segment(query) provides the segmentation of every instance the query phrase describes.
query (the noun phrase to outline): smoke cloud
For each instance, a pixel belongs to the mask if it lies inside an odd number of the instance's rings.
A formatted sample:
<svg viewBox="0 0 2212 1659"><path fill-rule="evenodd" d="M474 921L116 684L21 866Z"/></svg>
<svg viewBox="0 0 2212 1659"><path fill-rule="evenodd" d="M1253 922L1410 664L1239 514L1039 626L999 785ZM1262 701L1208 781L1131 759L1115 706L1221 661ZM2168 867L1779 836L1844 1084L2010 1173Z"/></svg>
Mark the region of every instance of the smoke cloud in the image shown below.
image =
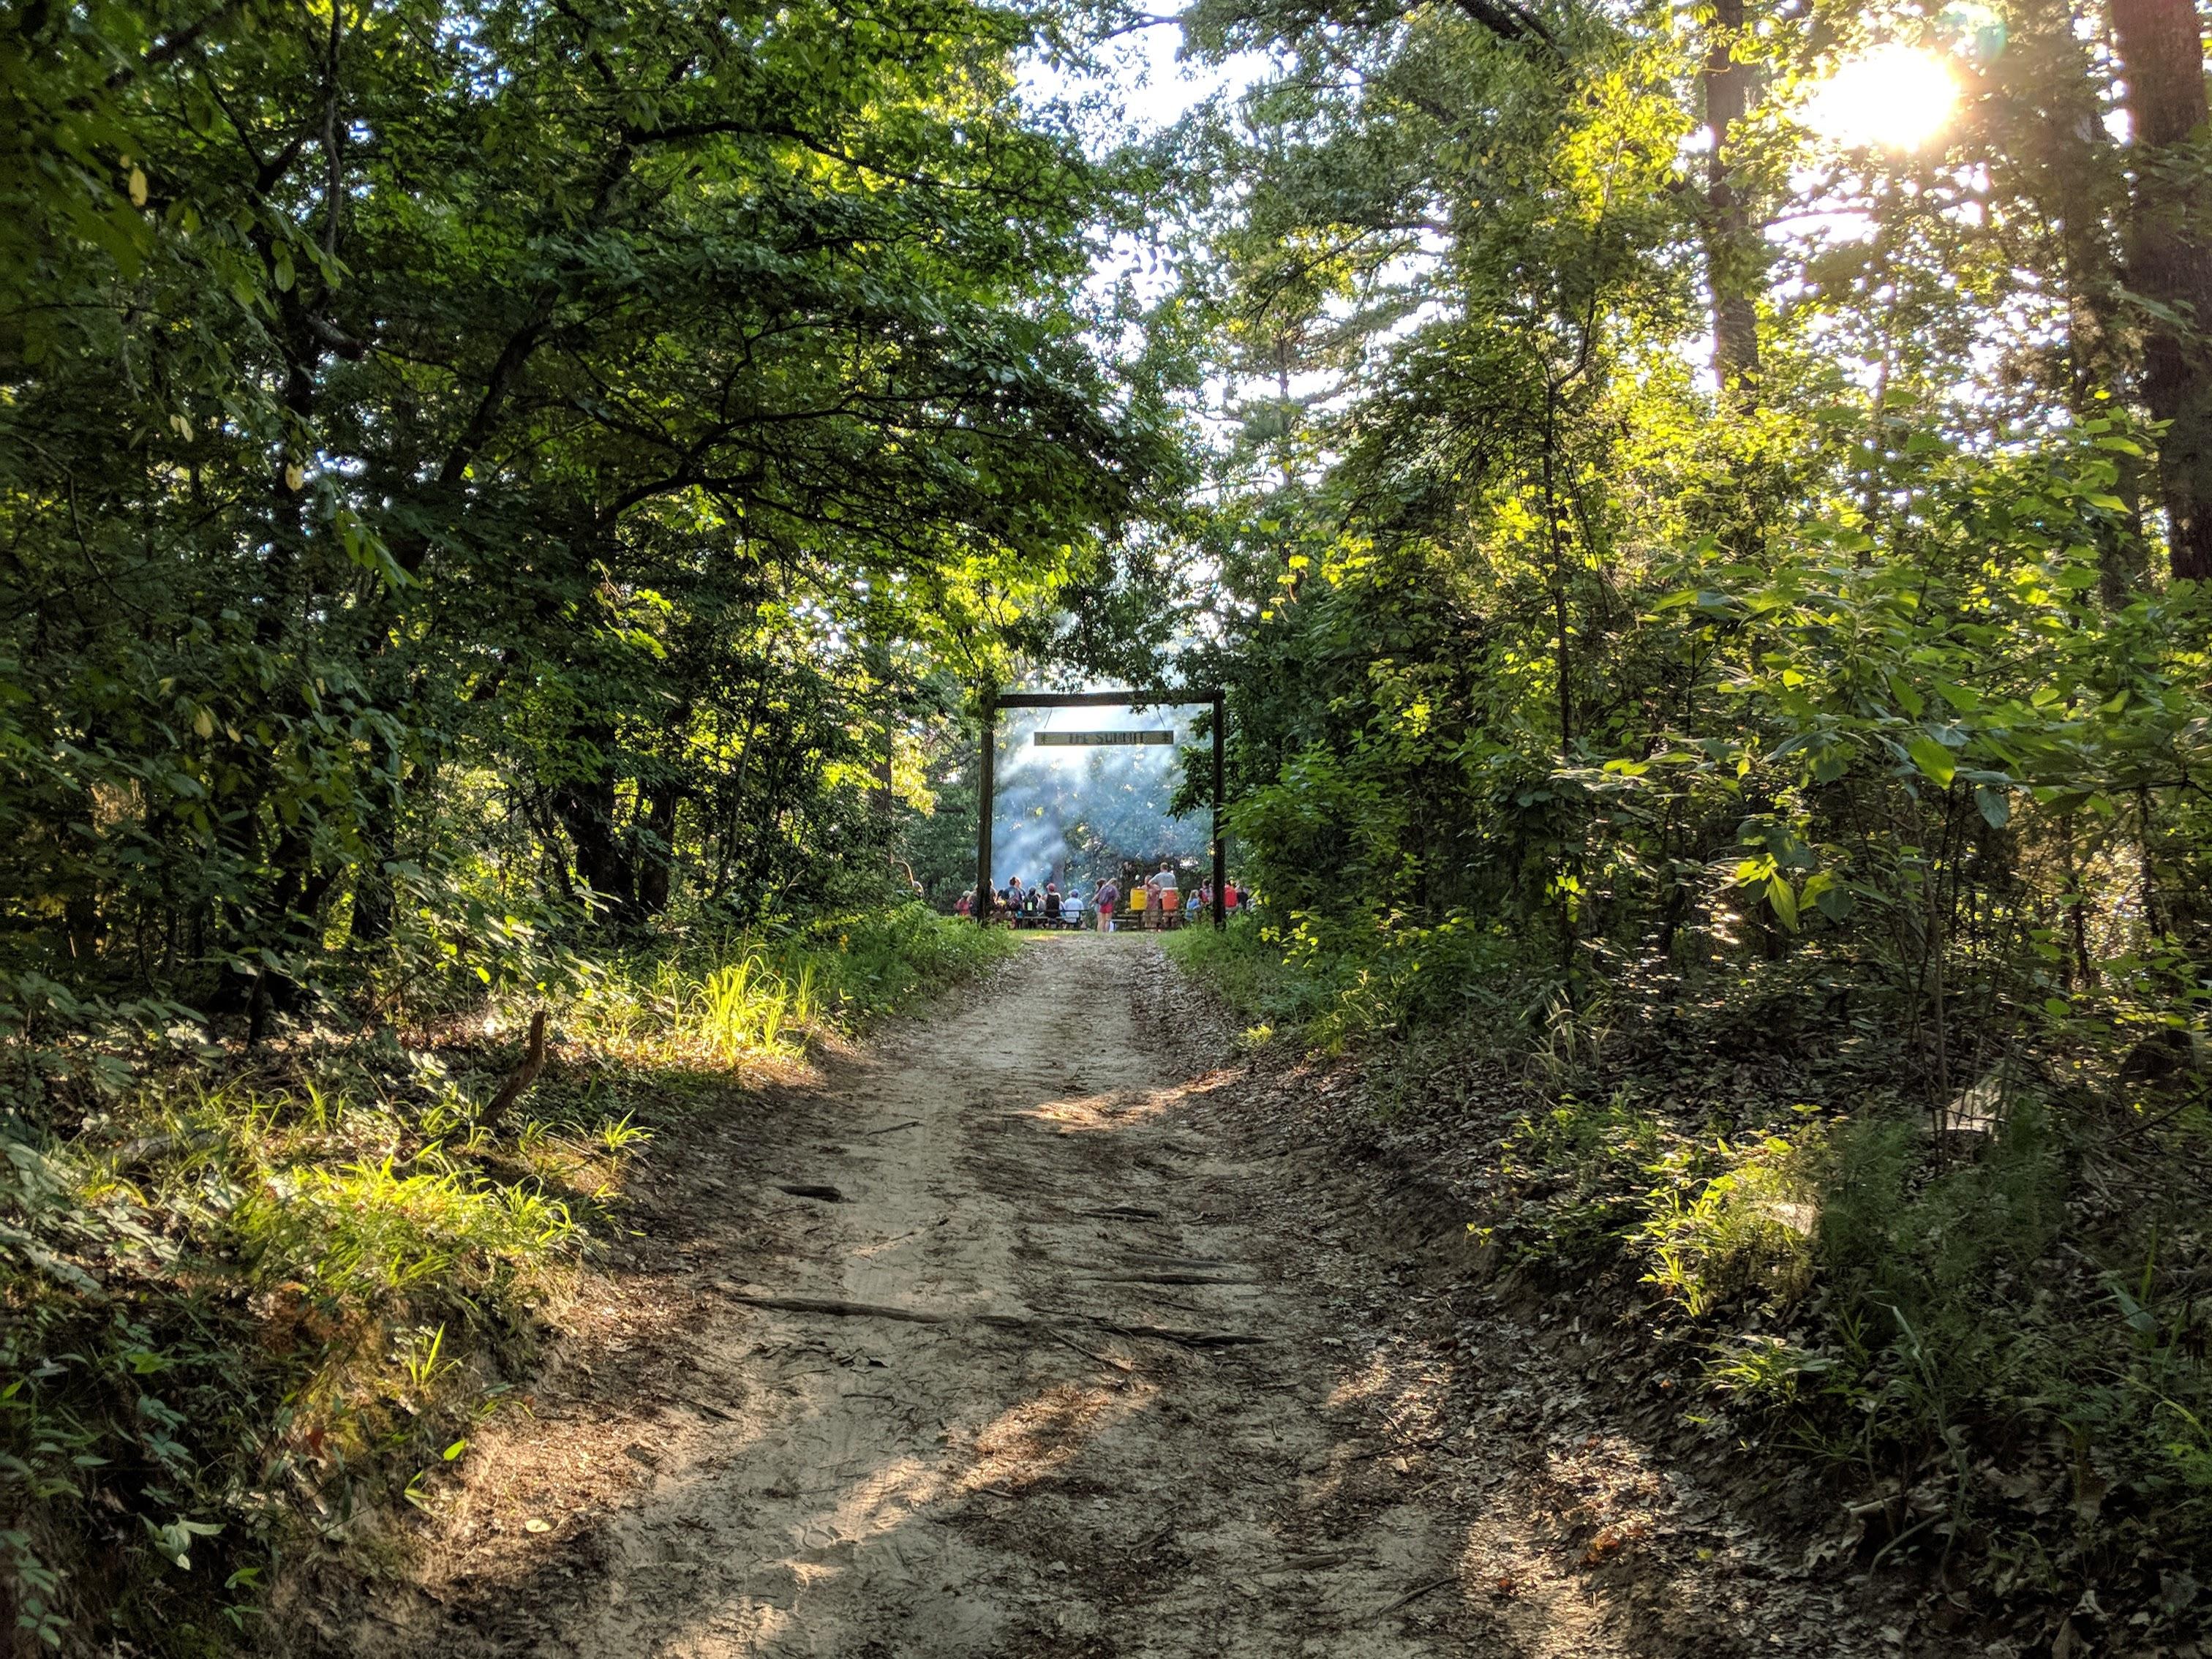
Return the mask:
<svg viewBox="0 0 2212 1659"><path fill-rule="evenodd" d="M1158 868L1166 860L1194 872L1204 866L1209 850L1210 814L1204 806L1179 819L1168 810L1194 746L1201 757L1210 754L1210 745L1194 745L1191 709L1111 708L1005 711L1001 714L997 752L997 787L994 822L994 881L999 886L1018 875L1026 886L1048 881L1092 889L1106 876ZM1166 729L1176 734L1174 746L1040 747L1032 740L1037 732Z"/></svg>

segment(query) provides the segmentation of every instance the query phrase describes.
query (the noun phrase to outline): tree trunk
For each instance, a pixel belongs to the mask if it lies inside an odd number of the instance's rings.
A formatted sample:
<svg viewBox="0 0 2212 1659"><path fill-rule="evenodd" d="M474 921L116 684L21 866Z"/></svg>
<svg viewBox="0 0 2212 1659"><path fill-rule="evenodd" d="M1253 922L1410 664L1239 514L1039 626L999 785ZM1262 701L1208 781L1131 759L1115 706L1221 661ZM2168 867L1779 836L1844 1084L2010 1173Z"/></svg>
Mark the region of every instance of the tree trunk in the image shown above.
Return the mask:
<svg viewBox="0 0 2212 1659"><path fill-rule="evenodd" d="M1713 310L1716 371L1723 394L1747 408L1754 402L1759 367L1756 300L1765 267L1760 238L1751 226L1733 177L1733 156L1727 144L1729 129L1747 112L1750 70L1734 58L1734 48L1744 29L1744 0L1715 0L1713 29L1702 76L1708 149L1708 185L1704 210L1704 242Z"/></svg>
<svg viewBox="0 0 2212 1659"><path fill-rule="evenodd" d="M2212 191L2187 147L2207 124L2207 97L2200 22L2193 0L2112 0L2112 20L2128 94L2133 141L2134 187L2129 251L2130 287L2154 307L2145 331L2144 397L2154 418L2167 424L2158 458L2166 512L2173 576L2212 580L2212 360L2204 343L2212 322Z"/></svg>
<svg viewBox="0 0 2212 1659"><path fill-rule="evenodd" d="M665 782L644 803L641 816L643 834L638 848L637 906L642 917L658 916L666 909L671 896L677 817L680 792L675 782Z"/></svg>
<svg viewBox="0 0 2212 1659"><path fill-rule="evenodd" d="M616 790L613 778L605 775L562 786L554 793L554 803L575 848L577 869L605 908L605 920L617 929L629 927L635 916L636 882L635 864L615 825Z"/></svg>

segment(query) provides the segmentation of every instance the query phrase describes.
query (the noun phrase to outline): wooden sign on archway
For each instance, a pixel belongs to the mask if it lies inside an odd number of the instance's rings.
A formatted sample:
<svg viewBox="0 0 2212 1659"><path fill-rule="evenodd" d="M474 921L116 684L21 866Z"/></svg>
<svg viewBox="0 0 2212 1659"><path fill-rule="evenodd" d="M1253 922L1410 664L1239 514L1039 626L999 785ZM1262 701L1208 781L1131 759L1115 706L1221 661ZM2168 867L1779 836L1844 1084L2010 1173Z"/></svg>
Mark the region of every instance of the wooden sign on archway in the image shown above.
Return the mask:
<svg viewBox="0 0 2212 1659"><path fill-rule="evenodd" d="M977 882L974 915L979 922L988 922L996 902L992 868L998 715L1001 708L1131 708L1139 709L1178 704L1207 703L1212 710L1211 849L1212 922L1218 928L1224 924L1225 861L1222 825L1226 696L1221 689L1121 690L1072 692L1005 691L994 688L984 694L981 707L981 783L977 851ZM1173 744L1172 732L1150 729L1040 733L1038 740L1056 746L1147 746Z"/></svg>

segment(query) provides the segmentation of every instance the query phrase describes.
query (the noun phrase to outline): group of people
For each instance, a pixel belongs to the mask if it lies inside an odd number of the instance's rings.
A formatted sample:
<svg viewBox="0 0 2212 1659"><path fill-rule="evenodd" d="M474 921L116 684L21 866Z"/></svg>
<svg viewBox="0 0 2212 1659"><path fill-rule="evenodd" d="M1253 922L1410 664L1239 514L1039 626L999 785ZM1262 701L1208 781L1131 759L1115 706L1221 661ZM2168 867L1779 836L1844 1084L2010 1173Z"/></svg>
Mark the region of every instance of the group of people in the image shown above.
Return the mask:
<svg viewBox="0 0 2212 1659"><path fill-rule="evenodd" d="M1055 883L1048 881L1041 887L1025 884L1015 876L996 891L993 902L994 914L1006 916L1016 926L1070 927L1080 926L1086 902L1080 888L1072 884L1064 894ZM963 916L973 915L976 897L972 889L956 902L955 914Z"/></svg>
<svg viewBox="0 0 2212 1659"><path fill-rule="evenodd" d="M1214 896L1212 881L1203 880L1185 890L1171 865L1150 876L1131 881L1125 895L1121 884L1111 878L1101 884L1096 897L1096 925L1100 933L1114 933L1125 924L1138 931L1165 931L1211 915ZM1249 897L1233 881L1224 884L1222 897L1224 914L1232 915Z"/></svg>
<svg viewBox="0 0 2212 1659"><path fill-rule="evenodd" d="M1110 878L1101 886L1098 896L1097 926L1101 933L1113 933L1125 924L1136 931L1161 931L1174 927L1182 920L1176 872L1170 865L1154 874L1132 880L1125 892L1119 883ZM1197 890L1192 892L1188 902L1194 911L1200 902Z"/></svg>
<svg viewBox="0 0 2212 1659"><path fill-rule="evenodd" d="M1076 884L1063 892L1055 882L1026 885L1018 877L1012 878L992 896L992 910L1017 927L1081 927L1091 916L1099 933L1114 933L1127 926L1139 931L1163 931L1210 916L1213 898L1212 884L1207 879L1186 889L1171 865L1153 874L1132 880L1126 890L1110 876L1089 899ZM1249 895L1231 881L1222 889L1224 913L1232 914L1249 902ZM957 915L973 915L977 896L970 889L953 906Z"/></svg>

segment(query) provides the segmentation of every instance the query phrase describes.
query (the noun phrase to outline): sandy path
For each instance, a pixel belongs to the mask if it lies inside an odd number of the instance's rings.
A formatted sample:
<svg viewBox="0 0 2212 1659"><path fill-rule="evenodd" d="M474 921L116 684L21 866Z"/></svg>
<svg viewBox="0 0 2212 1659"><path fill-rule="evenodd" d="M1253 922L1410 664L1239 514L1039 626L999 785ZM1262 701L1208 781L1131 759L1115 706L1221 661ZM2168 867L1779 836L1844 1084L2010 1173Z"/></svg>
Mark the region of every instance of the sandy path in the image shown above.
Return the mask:
<svg viewBox="0 0 2212 1659"><path fill-rule="evenodd" d="M1820 1495L1734 1466L1647 1365L1617 1376L1597 1316L1569 1285L1542 1294L1486 1279L1465 1229L1466 1205L1414 1171L1442 1147L1395 1163L1313 1127L1338 1091L1370 1136L1376 1081L1280 1062L1209 1070L1224 1040L1148 940L1038 938L1000 974L784 1088L726 1092L652 1148L528 1392L471 1427L465 1458L424 1472L404 1545L365 1589L359 1568L374 1540L284 1580L262 1644L274 1659L829 1656L862 1659L1155 1659L1206 1656L1520 1659L1858 1659L1976 1650L1966 1598L1933 1601L1903 1576L1873 1582L1841 1543L1805 1526Z"/></svg>
<svg viewBox="0 0 2212 1659"><path fill-rule="evenodd" d="M1156 960L1143 939L1041 939L986 992L954 1012L890 1031L793 1103L750 1159L689 1170L696 1225L648 1370L618 1395L649 1476L545 1538L483 1540L508 1553L544 1553L530 1572L454 1573L434 1610L401 1619L405 1650L660 1656L1389 1656L1468 1651L1455 1573L1466 1540L1427 1510L1374 1423L1379 1402L1342 1370L1327 1291L1278 1267L1299 1255L1251 1223L1248 1189L1266 1178L1189 1121L1206 1084L1181 1084L1133 1012L1133 992ZM605 1442L607 1405L535 1424L507 1453L520 1466ZM763 1307L763 1297L876 1305L936 1322ZM783 1188L834 1185L844 1201L787 1196Z"/></svg>

